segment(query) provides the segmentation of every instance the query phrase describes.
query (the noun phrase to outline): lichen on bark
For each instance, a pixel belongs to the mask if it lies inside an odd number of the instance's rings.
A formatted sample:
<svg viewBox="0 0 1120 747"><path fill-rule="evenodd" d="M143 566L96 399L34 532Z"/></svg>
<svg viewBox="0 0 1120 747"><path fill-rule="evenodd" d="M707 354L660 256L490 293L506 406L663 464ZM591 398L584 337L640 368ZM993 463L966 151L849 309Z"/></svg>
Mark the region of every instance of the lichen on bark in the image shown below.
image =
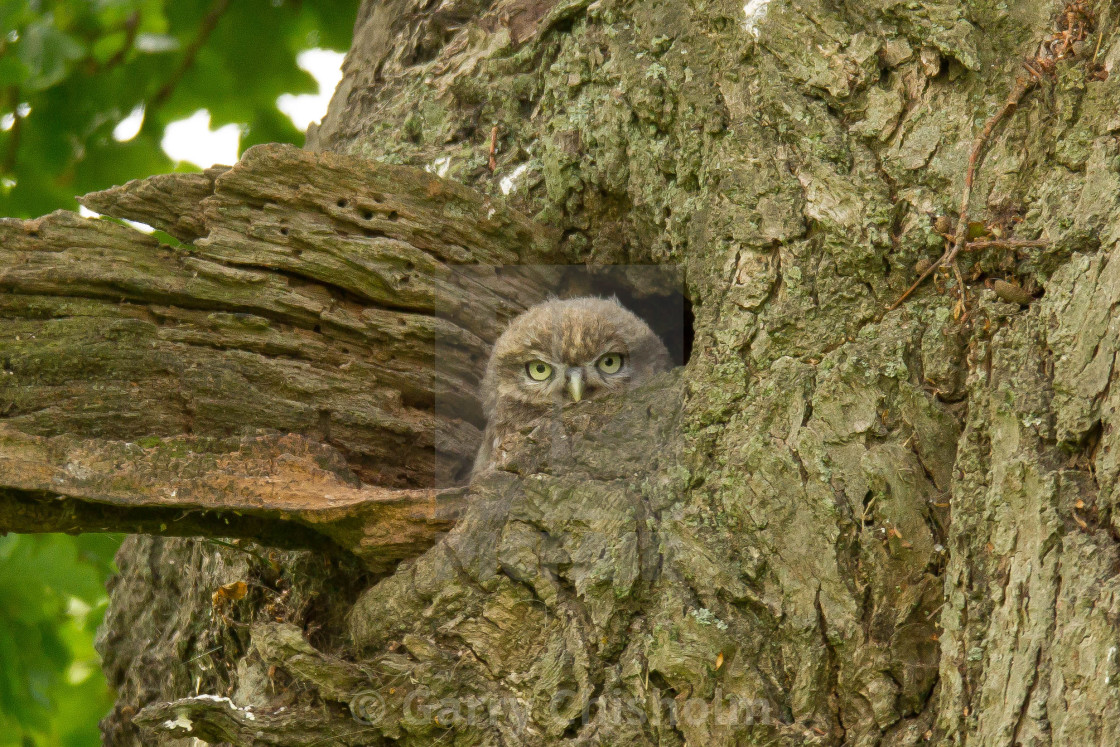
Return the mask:
<svg viewBox="0 0 1120 747"><path fill-rule="evenodd" d="M1043 246L991 246L958 256L964 295L952 273L938 274L895 311L885 311L945 249L941 217L955 222L975 135L1006 100L1022 64L1071 23L1061 2L747 3L583 1L426 4L371 0L362 6L343 84L308 146L441 172L500 203L503 199L558 232L558 255L573 263L677 263L684 268L696 335L688 365L613 414L585 421L565 415L566 432L585 437L578 451L555 451L549 429L529 433L517 472L491 474L472 487L469 511L450 536L389 576L364 576L347 566L311 571L305 555L276 556L292 598L319 602L281 606L284 620L310 636L307 651L288 630L263 629L267 593L201 619L219 585L264 573L267 588L283 595L266 562L242 552L179 540L132 540L104 638L113 676L125 695L105 730L122 744L140 723L147 739L170 743L188 733L175 714L236 743L251 743L257 713L277 744L312 744L311 729L351 743L854 744L1109 744L1118 740L1117 520L1115 246L1120 237L1119 77L1110 74L1120 57L1111 4L1087 3L1092 33L1049 70L994 132L972 184L969 217L983 238L1041 240ZM733 700L750 708L734 723L671 714ZM524 717L463 721L468 704L497 703ZM435 705L405 719L404 700L423 685ZM222 636L238 638L217 663L196 656ZM194 590L183 598L150 582L156 571ZM593 503L612 512L593 527L574 510ZM133 633L125 622L141 603L152 612ZM997 279L1023 291L1016 300L985 285ZM611 703L625 703L634 718L612 718ZM354 698L378 692L385 710ZM283 738L282 706L291 714L291 738ZM152 669L178 673L153 686ZM144 657L145 635L162 642ZM229 705L195 696L229 694Z"/></svg>

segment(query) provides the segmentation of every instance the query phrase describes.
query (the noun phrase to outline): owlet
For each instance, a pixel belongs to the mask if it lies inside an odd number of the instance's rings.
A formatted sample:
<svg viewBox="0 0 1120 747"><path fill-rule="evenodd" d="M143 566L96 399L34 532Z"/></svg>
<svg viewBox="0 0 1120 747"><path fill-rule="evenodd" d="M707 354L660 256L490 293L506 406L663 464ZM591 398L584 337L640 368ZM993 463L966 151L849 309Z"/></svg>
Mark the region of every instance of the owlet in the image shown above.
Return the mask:
<svg viewBox="0 0 1120 747"><path fill-rule="evenodd" d="M487 423L473 470L475 474L495 461L504 439L540 417L573 403L617 394L643 382L647 377L670 368L670 359L664 344L648 325L613 298L582 297L563 300L549 300L533 306L512 321L494 345L481 386L483 405Z"/></svg>

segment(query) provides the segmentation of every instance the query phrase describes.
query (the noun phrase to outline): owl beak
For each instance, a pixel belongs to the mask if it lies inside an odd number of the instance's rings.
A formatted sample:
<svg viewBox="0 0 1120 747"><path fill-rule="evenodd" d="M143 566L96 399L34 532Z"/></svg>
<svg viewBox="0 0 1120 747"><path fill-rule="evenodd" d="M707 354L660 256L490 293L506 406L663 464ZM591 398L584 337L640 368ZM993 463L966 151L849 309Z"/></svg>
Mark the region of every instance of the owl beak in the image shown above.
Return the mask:
<svg viewBox="0 0 1120 747"><path fill-rule="evenodd" d="M578 402L582 399L584 388L583 373L580 368L570 369L567 373L567 387L573 401Z"/></svg>

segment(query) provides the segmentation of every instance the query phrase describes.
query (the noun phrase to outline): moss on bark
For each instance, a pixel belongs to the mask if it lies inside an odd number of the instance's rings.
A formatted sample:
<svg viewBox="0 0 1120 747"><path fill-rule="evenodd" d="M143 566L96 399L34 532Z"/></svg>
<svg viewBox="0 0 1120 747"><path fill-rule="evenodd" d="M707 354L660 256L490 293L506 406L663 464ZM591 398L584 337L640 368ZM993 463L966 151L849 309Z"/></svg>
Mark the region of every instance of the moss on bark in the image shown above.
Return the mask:
<svg viewBox="0 0 1120 747"><path fill-rule="evenodd" d="M310 744L306 724L352 743L921 744L1110 744L1117 741L1117 481L1114 374L1119 286L1112 256L1120 239L1120 76L1109 75L1120 56L1111 4L1091 3L1093 30L996 131L971 191L970 216L985 237L1043 239L1043 247L992 247L960 255L967 309L952 274L938 275L896 311L884 311L944 249L939 216L955 221L974 135L1004 102L1022 61L1069 24L1060 2L750 2L465 2L439 5L371 0L361 10L344 82L310 146L431 169L514 205L561 232L560 253L571 263L680 263L695 316L694 353L683 371L602 422L564 421L585 443L575 451L551 449L553 431L528 433L520 474L493 475L475 486L473 507L448 539L371 586L342 570L315 574L285 555L293 595L320 595L333 622L311 637L318 654L298 648L235 648L217 673L165 642L143 659L143 638L202 641L205 629L241 636L241 628L178 614L213 604L201 590L185 600L147 580L153 569L209 592L230 579L208 566L238 555L178 540L135 540L123 556L122 586L150 593L151 624L128 633L125 622L141 602L119 590L106 631L117 651L111 672L136 707L159 699L137 722L165 744L188 733L179 717L237 743L250 743L254 727L278 744ZM452 705L508 705L506 717L471 721ZM182 674L160 688L143 688L145 661ZM997 279L1022 289L1028 303L1008 303L984 284ZM713 704L735 701L750 715L721 724ZM106 728L122 744L128 718L122 705ZM232 688L229 706L191 697ZM291 738L285 741L280 707L293 708ZM575 508L610 508L593 523ZM495 126L497 169L487 166ZM242 613L256 621L264 600ZM634 718L613 718L615 702Z"/></svg>

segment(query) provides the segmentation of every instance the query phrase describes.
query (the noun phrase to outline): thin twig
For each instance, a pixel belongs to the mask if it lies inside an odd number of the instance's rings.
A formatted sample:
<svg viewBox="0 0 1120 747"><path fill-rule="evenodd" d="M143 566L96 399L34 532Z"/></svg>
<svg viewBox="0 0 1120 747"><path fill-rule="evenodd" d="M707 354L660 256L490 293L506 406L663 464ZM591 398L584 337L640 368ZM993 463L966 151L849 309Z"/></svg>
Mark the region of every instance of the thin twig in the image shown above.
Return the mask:
<svg viewBox="0 0 1120 747"><path fill-rule="evenodd" d="M967 318L968 314L968 309L967 296L965 292L965 286L963 277L956 262L952 262L951 266L957 283L957 287L960 298L959 297L962 313L962 319Z"/></svg>
<svg viewBox="0 0 1120 747"><path fill-rule="evenodd" d="M1044 247L1049 245L1049 241L1043 240L1013 239L996 239L992 240L981 240L969 241L966 246L965 250L970 251L975 249L998 248L1013 248Z"/></svg>
<svg viewBox="0 0 1120 747"><path fill-rule="evenodd" d="M102 72L118 65L123 61L129 51L133 48L140 23L140 15L139 11L134 11L126 20L124 26L126 37L123 44L114 55L98 68L98 72Z"/></svg>
<svg viewBox="0 0 1120 747"><path fill-rule="evenodd" d="M206 538L206 542L242 552L256 558L271 567L275 568L277 563L253 551L241 546L215 538Z"/></svg>
<svg viewBox="0 0 1120 747"><path fill-rule="evenodd" d="M1059 18L1065 19L1065 28L1057 31L1041 43L1039 52L1032 58L1023 62L1024 71L1017 76L1003 107L987 120L984 127L974 140L970 152L961 199L956 230L951 242L941 257L929 266L901 297L886 309L892 311L908 298L936 269L947 264L952 265L955 273L960 276L955 261L958 254L967 248L980 248L980 242L968 242L968 208L976 170L995 129L1007 117L1015 111L1027 93L1034 89L1044 75L1052 72L1056 63L1071 56L1073 43L1085 39L1091 18L1083 3L1074 0L1065 6ZM958 281L962 304L967 309L963 284ZM1061 47L1055 52L1054 44L1061 41Z"/></svg>
<svg viewBox="0 0 1120 747"><path fill-rule="evenodd" d="M958 222L952 243L948 246L942 256L927 268L905 293L888 307L888 311L894 310L912 294L938 267L954 262L958 254L967 245L968 219L968 207L977 166L982 158L986 146L992 134L1001 121L1011 113L1015 111L1025 95L1037 85L1039 79L1028 67L1028 72L1017 77L1010 93L1000 110L988 119L984 127L974 140L970 152L960 204ZM963 299L964 290L963 285L959 290Z"/></svg>
<svg viewBox="0 0 1120 747"><path fill-rule="evenodd" d="M162 87L153 98L148 108L150 112L162 104L168 99L194 62L199 51L216 27L221 17L229 7L231 0L214 0L209 10L202 20L198 32L192 41L178 67L167 82Z"/></svg>
<svg viewBox="0 0 1120 747"><path fill-rule="evenodd" d="M948 255L948 251L930 265L906 291L893 303L887 307L887 311L893 311L911 295L946 259Z"/></svg>
<svg viewBox="0 0 1120 747"><path fill-rule="evenodd" d="M224 644L223 644L202 653L190 659L184 663L188 664L196 660L209 655L218 651L224 648Z"/></svg>

